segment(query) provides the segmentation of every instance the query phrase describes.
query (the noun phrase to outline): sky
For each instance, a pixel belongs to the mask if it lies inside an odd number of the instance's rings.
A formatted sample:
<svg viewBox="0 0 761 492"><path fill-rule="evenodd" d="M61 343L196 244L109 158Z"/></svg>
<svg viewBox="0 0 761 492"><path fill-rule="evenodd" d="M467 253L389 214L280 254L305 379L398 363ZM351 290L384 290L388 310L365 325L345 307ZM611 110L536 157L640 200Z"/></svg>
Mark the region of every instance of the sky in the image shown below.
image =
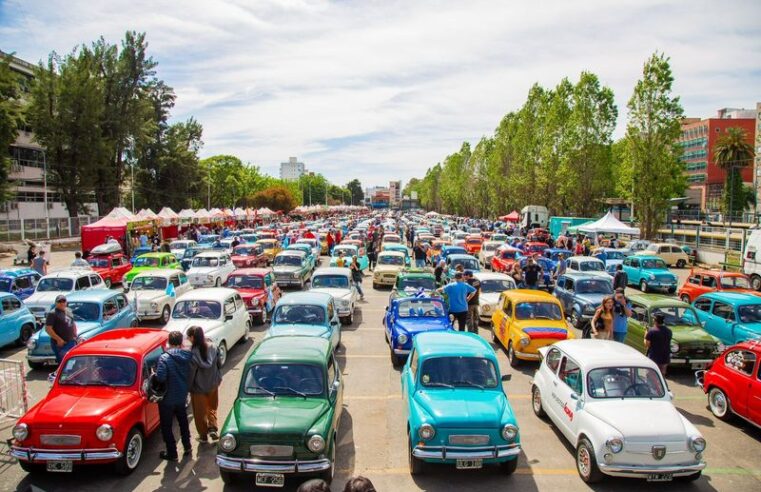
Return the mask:
<svg viewBox="0 0 761 492"><path fill-rule="evenodd" d="M128 29L147 33L150 54L158 63L158 75L177 91L174 120L196 117L204 127L202 157L231 153L277 177L280 163L293 156L338 185L357 177L365 187L423 176L426 170L468 141L474 144L483 136L491 135L504 114L520 107L533 83L553 88L564 76L575 82L582 71L592 71L614 91L620 114L615 136L625 133L626 105L646 59L657 50L670 57L675 78L674 88L688 116L711 117L722 107L754 108L761 99L761 0L684 1L642 0L531 1L367 0L186 0L171 2L155 0L0 0L0 49L35 63L53 51L64 54L101 36L117 44Z"/></svg>

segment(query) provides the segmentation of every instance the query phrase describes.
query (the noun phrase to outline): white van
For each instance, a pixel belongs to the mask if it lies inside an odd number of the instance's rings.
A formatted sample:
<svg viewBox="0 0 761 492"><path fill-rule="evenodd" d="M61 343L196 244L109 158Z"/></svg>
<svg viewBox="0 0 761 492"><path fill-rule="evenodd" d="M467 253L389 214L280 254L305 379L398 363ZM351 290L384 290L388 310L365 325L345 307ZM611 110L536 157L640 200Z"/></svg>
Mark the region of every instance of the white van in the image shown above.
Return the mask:
<svg viewBox="0 0 761 492"><path fill-rule="evenodd" d="M543 206L529 205L521 209L521 226L529 229L536 227L546 228L548 225L548 221L549 217L547 208Z"/></svg>
<svg viewBox="0 0 761 492"><path fill-rule="evenodd" d="M751 230L751 234L748 236L742 258L743 268L742 266L743 273L747 275L750 279L752 288L756 290L761 290L761 256L761 229Z"/></svg>

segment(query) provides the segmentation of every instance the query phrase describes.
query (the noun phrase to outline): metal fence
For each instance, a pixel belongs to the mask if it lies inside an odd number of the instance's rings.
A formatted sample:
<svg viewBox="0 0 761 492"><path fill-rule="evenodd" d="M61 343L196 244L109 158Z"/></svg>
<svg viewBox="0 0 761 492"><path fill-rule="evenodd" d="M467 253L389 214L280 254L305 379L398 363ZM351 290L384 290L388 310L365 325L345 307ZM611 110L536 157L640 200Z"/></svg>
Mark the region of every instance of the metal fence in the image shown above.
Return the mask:
<svg viewBox="0 0 761 492"><path fill-rule="evenodd" d="M28 239L32 240L66 238L79 236L82 226L95 222L103 217L78 216L80 217L55 218L45 219L46 218L28 219L0 219L0 242L13 242Z"/></svg>
<svg viewBox="0 0 761 492"><path fill-rule="evenodd" d="M657 233L658 238L662 240L671 239L680 244L684 244L699 250L709 250L719 252L733 251L742 252L751 232L748 228L723 227L711 225L697 224L672 224L661 229Z"/></svg>
<svg viewBox="0 0 761 492"><path fill-rule="evenodd" d="M24 415L28 409L28 396L23 362L5 359L0 359L0 418L6 418L17 419Z"/></svg>

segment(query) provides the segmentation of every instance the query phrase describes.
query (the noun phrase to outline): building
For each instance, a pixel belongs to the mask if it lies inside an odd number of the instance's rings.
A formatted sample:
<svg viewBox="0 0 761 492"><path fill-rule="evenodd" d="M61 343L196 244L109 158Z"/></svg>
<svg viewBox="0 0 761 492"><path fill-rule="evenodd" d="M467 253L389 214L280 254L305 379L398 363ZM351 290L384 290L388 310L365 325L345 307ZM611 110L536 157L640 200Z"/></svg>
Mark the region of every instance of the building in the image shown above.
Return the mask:
<svg viewBox="0 0 761 492"><path fill-rule="evenodd" d="M683 150L682 160L685 167L684 171L688 182L686 207L706 211L716 211L720 209L726 176L726 172L718 167L714 161L715 146L720 136L730 128L739 127L746 131L749 144L753 144L755 137L755 117L748 118L749 110L730 108L718 110L717 117L708 119L690 118L682 120L682 134L678 142ZM754 182L754 167L750 165L742 169L741 174L744 183L751 187Z"/></svg>
<svg viewBox="0 0 761 492"><path fill-rule="evenodd" d="M289 162L282 162L280 165L280 178L284 180L298 180L304 175L306 171L304 163L298 161L296 157L289 157Z"/></svg>
<svg viewBox="0 0 761 492"><path fill-rule="evenodd" d="M755 143L754 147L755 153L755 161L754 165L756 198L756 213L761 213L761 101L756 106L756 110L755 119L756 123L755 138Z"/></svg>
<svg viewBox="0 0 761 492"><path fill-rule="evenodd" d="M364 204L367 206L371 206L373 197L377 193L381 191L388 191L388 189L380 186L374 186L370 187L366 187L364 191Z"/></svg>
<svg viewBox="0 0 761 492"><path fill-rule="evenodd" d="M398 181L389 181L389 205L392 207L396 207L400 205L402 198L401 191L402 193L402 183L399 179Z"/></svg>

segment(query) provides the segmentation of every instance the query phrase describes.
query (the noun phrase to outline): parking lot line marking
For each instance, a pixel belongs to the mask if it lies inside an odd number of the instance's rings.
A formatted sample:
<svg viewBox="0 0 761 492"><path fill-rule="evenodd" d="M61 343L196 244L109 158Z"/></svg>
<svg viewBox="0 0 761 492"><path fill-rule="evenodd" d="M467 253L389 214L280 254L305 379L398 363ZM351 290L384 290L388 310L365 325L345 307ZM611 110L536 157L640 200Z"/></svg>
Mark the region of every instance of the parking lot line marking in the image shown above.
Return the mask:
<svg viewBox="0 0 761 492"><path fill-rule="evenodd" d="M336 357L341 358L389 358L389 354L336 354Z"/></svg>
<svg viewBox="0 0 761 492"><path fill-rule="evenodd" d="M383 396L381 395L356 395L354 396L344 396L344 401L367 401L390 400L400 400L402 395L387 395Z"/></svg>

